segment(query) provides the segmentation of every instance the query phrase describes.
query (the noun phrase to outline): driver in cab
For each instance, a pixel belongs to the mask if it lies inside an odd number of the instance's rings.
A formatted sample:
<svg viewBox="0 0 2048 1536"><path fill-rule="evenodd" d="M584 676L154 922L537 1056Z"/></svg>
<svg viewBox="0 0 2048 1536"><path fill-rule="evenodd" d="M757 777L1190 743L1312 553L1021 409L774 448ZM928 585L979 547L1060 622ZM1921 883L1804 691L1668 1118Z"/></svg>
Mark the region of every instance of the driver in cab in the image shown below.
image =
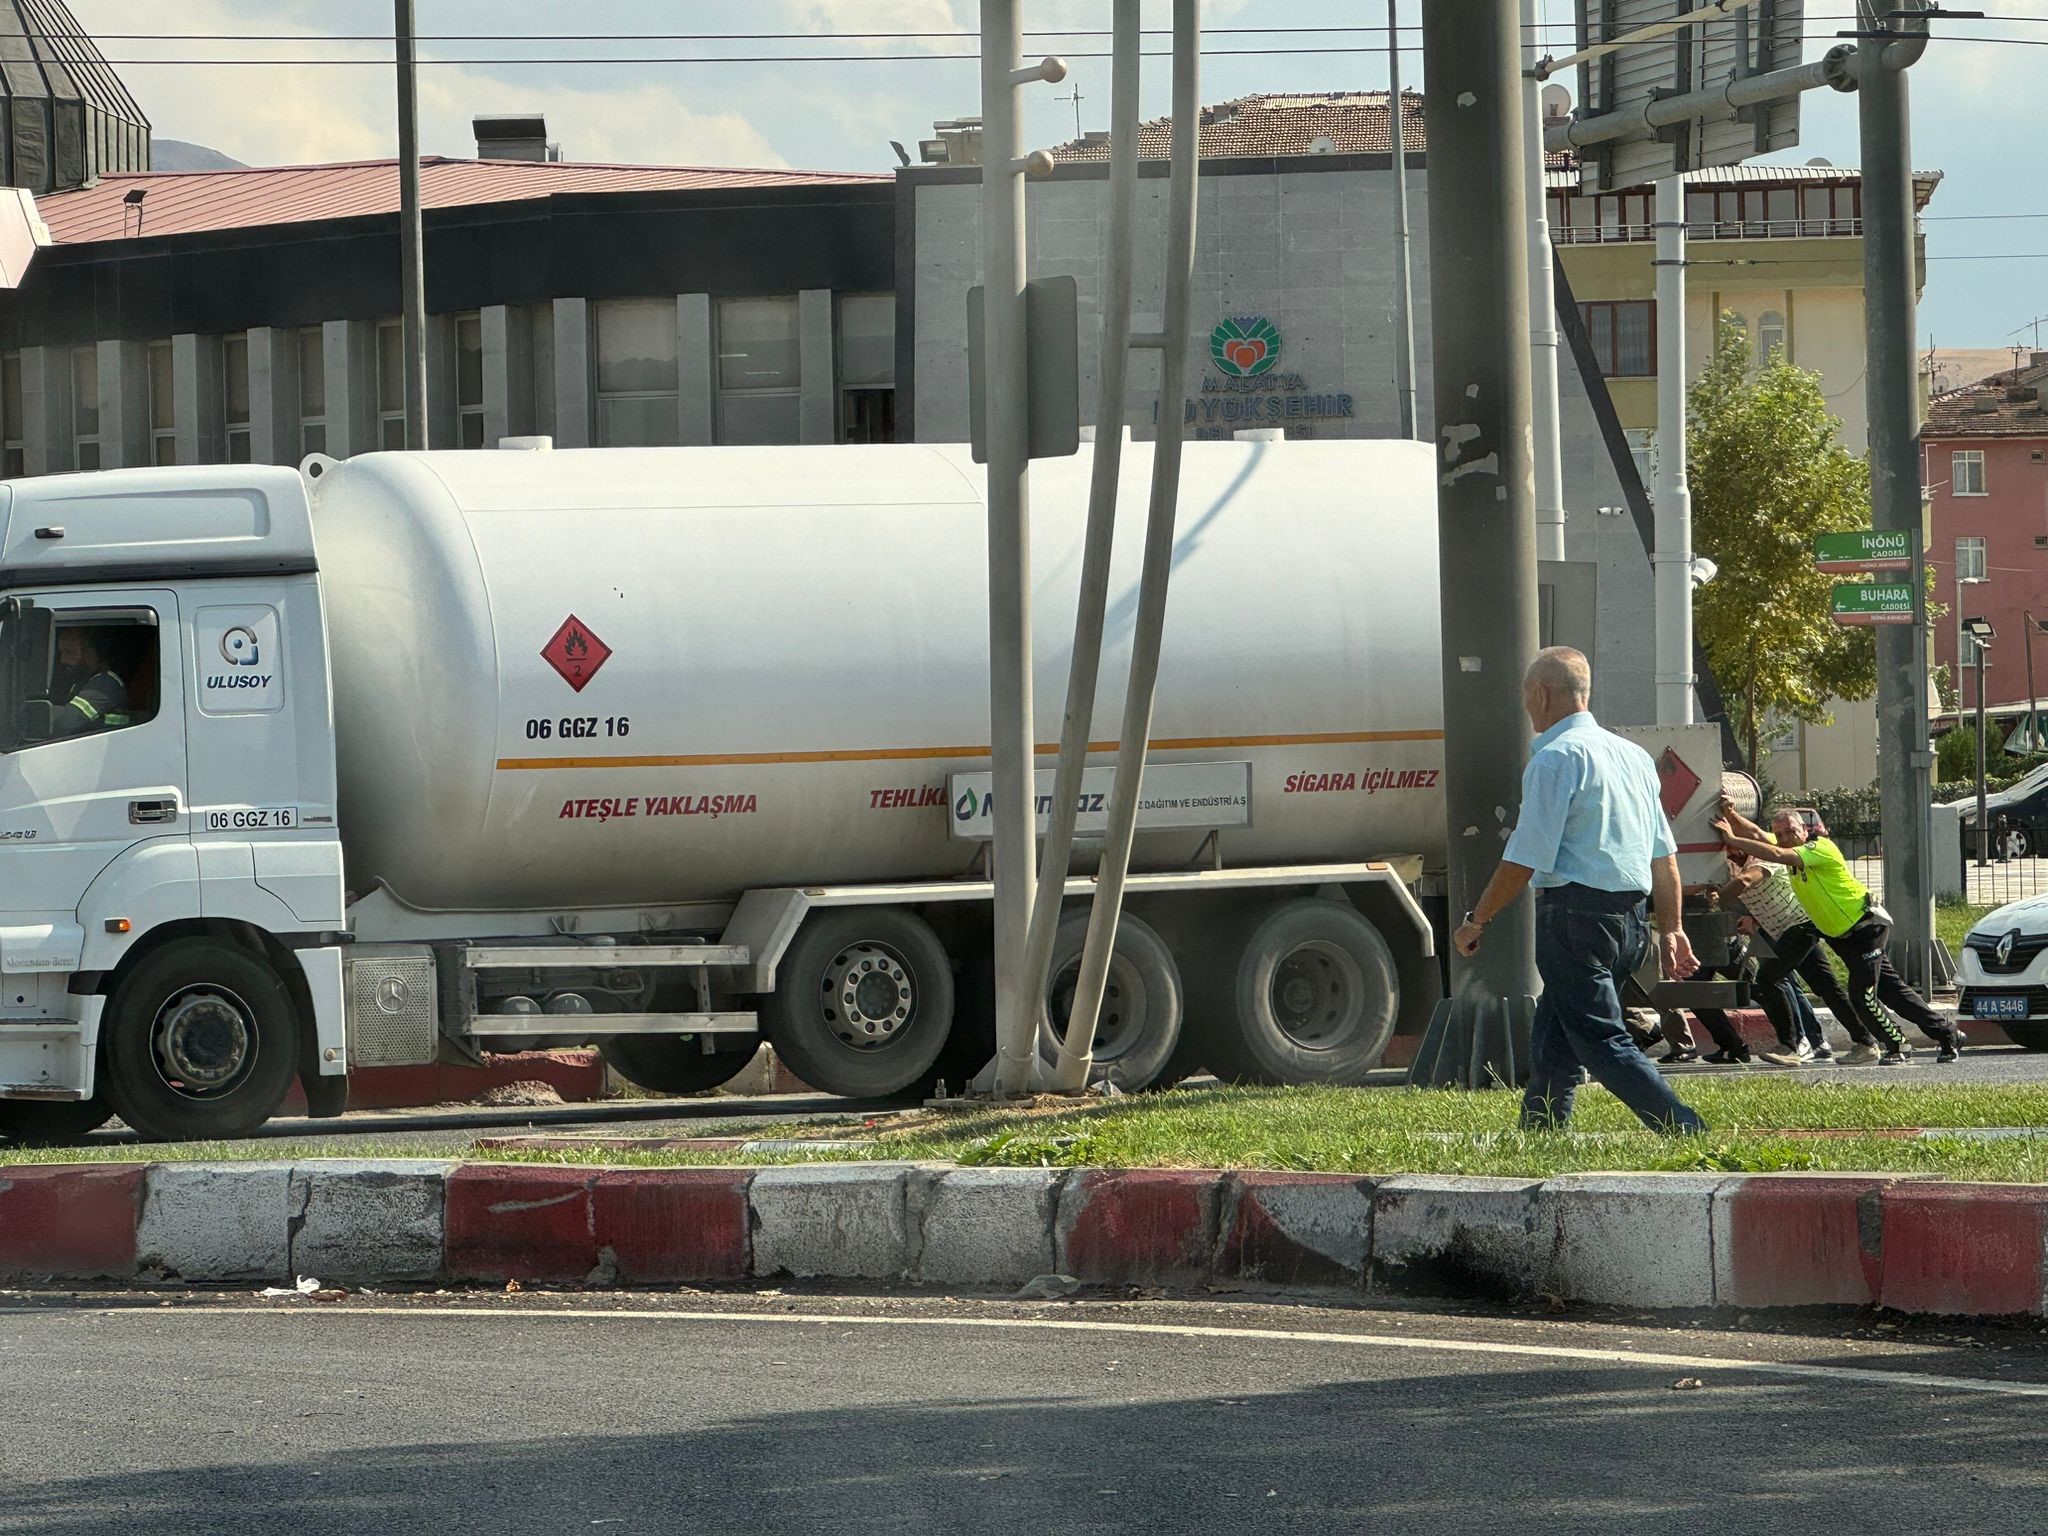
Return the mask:
<svg viewBox="0 0 2048 1536"><path fill-rule="evenodd" d="M52 737L59 738L121 728L134 722L129 686L116 669L103 631L87 626L73 626L60 629L57 636L58 686L52 693L62 694L68 683L70 691L65 703L52 714Z"/></svg>

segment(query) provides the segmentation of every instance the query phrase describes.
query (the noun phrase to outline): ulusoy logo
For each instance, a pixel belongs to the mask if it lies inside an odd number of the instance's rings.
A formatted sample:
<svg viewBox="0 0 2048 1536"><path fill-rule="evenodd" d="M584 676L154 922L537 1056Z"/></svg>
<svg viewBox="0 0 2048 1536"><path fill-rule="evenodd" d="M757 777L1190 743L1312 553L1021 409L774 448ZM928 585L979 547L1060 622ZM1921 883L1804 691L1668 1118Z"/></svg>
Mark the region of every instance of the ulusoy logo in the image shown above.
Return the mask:
<svg viewBox="0 0 2048 1536"><path fill-rule="evenodd" d="M1260 316L1240 316L1226 319L1216 326L1210 338L1211 358L1218 369L1230 377L1255 377L1269 372L1277 363L1283 338L1268 318Z"/></svg>
<svg viewBox="0 0 2048 1536"><path fill-rule="evenodd" d="M253 628L245 626L236 626L226 629L220 642L221 655L231 666L252 667L260 663L260 654L258 638Z"/></svg>

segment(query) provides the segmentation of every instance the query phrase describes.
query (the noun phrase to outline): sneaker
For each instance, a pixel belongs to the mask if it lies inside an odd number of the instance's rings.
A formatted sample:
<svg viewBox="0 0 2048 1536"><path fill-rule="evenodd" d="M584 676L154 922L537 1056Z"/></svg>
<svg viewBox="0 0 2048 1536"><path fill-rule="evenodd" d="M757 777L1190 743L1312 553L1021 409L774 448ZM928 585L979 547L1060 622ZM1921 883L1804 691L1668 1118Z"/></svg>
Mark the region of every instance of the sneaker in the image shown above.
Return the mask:
<svg viewBox="0 0 2048 1536"><path fill-rule="evenodd" d="M1802 1036L1795 1041L1795 1048L1798 1059L1803 1062L1813 1059L1816 1051L1810 1041Z"/></svg>
<svg viewBox="0 0 2048 1536"><path fill-rule="evenodd" d="M1884 1052L1878 1059L1878 1066L1902 1066L1910 1064L1908 1054L1902 1049L1892 1049Z"/></svg>
<svg viewBox="0 0 2048 1536"><path fill-rule="evenodd" d="M1873 1043L1864 1042L1854 1044L1842 1059L1846 1065L1868 1065L1880 1060L1880 1053Z"/></svg>
<svg viewBox="0 0 2048 1536"><path fill-rule="evenodd" d="M1832 1048L1823 1042L1822 1044L1812 1047L1811 1058L1814 1062L1825 1063L1833 1063L1836 1058Z"/></svg>
<svg viewBox="0 0 2048 1536"><path fill-rule="evenodd" d="M1697 1049L1675 1047L1659 1060L1664 1064L1680 1064L1696 1062L1701 1058Z"/></svg>
<svg viewBox="0 0 2048 1536"><path fill-rule="evenodd" d="M1758 1059L1776 1065L1788 1067L1796 1067L1802 1064L1802 1058L1793 1051L1785 1049L1758 1053Z"/></svg>
<svg viewBox="0 0 2048 1536"><path fill-rule="evenodd" d="M1701 1058L1706 1064L1722 1065L1749 1064L1754 1059L1752 1053L1746 1048L1738 1053L1724 1049L1715 1051Z"/></svg>
<svg viewBox="0 0 2048 1536"><path fill-rule="evenodd" d="M1957 1060L1962 1046L1967 1042L1964 1033L1960 1028L1951 1027L1940 1043L1936 1058L1937 1063L1947 1064Z"/></svg>

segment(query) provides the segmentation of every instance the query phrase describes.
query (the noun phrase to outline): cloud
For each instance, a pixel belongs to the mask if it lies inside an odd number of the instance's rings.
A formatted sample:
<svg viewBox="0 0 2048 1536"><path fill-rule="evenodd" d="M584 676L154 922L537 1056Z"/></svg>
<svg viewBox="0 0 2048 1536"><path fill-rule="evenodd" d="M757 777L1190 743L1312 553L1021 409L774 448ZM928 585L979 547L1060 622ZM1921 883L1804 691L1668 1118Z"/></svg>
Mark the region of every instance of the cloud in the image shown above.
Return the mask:
<svg viewBox="0 0 2048 1536"><path fill-rule="evenodd" d="M151 49L166 62L122 65L120 71L161 136L201 143L250 164L314 163L388 156L396 152L395 90L388 49L360 43L239 40L234 43L108 43L109 56L136 59ZM470 67L433 65L419 71L422 151L459 156L475 153L469 118L484 111L541 111L569 159L775 167L787 162L739 110L693 110L675 90L643 80L611 87L561 85L533 67L508 70L504 79ZM176 31L235 34L317 31L233 0L182 0ZM98 34L163 31L163 7L154 0L78 0L74 7L85 30ZM314 48L326 56L363 59L362 66L279 64L258 67L169 61L228 56L286 60L311 58Z"/></svg>

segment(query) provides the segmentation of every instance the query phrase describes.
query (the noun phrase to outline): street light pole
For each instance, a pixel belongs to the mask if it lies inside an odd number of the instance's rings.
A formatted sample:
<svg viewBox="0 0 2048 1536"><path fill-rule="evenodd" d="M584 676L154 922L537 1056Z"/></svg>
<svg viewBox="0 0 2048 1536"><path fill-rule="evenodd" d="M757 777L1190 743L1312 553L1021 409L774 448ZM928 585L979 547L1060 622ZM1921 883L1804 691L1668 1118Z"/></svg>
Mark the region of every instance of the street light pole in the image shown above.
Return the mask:
<svg viewBox="0 0 2048 1536"><path fill-rule="evenodd" d="M415 0L394 0L399 152L402 339L403 350L405 447L422 451L429 446L427 427L423 247L417 115Z"/></svg>
<svg viewBox="0 0 2048 1536"><path fill-rule="evenodd" d="M1390 133L1393 154L1395 261L1395 381L1400 410L1400 435L1410 440L1417 436L1417 406L1414 343L1411 251L1403 93L1400 69L1400 32L1396 0L1388 0Z"/></svg>
<svg viewBox="0 0 2048 1536"><path fill-rule="evenodd" d="M1976 801L1977 863L1980 868L1988 865L1989 832L1987 818L1986 761L1986 725L1984 679L1985 657L1988 647L1979 639L1975 654L1975 667L1977 675L1976 706L1977 751L1976 756Z"/></svg>

